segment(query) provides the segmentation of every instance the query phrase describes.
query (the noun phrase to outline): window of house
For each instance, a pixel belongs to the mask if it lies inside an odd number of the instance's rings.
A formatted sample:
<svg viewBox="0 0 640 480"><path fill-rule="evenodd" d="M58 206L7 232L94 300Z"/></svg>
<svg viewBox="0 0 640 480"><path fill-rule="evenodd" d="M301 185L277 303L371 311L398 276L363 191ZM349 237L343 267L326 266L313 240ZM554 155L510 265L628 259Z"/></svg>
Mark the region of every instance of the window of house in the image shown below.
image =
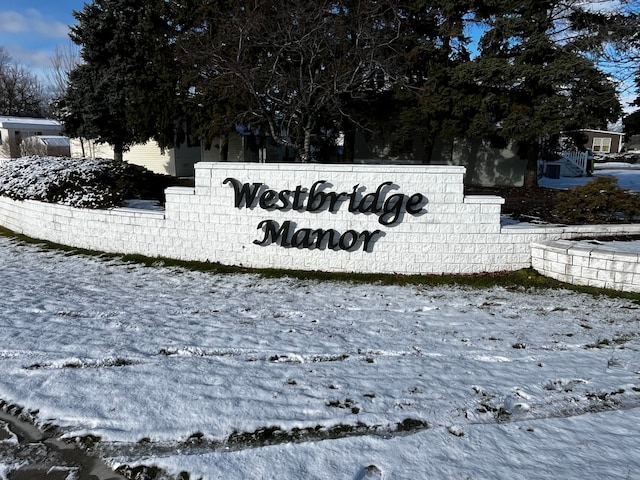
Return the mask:
<svg viewBox="0 0 640 480"><path fill-rule="evenodd" d="M610 153L612 140L611 138L599 137L594 137L592 145L592 151L595 152Z"/></svg>

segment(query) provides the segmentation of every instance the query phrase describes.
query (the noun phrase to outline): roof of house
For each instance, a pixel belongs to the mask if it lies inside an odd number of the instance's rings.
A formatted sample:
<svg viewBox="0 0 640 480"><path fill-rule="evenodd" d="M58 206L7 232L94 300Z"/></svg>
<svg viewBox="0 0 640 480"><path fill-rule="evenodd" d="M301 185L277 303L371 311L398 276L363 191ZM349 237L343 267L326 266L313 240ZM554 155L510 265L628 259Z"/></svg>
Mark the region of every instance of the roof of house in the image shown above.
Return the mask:
<svg viewBox="0 0 640 480"><path fill-rule="evenodd" d="M70 147L70 139L64 136L42 135L37 135L29 138L34 138L39 140L43 143L48 146L57 147Z"/></svg>
<svg viewBox="0 0 640 480"><path fill-rule="evenodd" d="M626 134L619 132L610 131L606 130L590 129L582 129L578 131L587 132L599 133L603 134L614 135L624 136Z"/></svg>
<svg viewBox="0 0 640 480"><path fill-rule="evenodd" d="M24 117L18 117L0 116L0 128L25 129L33 127L56 127L61 128L61 124L57 120L40 118Z"/></svg>

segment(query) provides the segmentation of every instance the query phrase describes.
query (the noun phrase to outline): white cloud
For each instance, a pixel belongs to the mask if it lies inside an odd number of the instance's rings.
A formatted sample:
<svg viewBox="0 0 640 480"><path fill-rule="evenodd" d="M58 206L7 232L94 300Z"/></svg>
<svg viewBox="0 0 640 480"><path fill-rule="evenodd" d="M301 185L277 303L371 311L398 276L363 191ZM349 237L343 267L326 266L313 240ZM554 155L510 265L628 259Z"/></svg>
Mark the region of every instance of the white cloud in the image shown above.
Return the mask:
<svg viewBox="0 0 640 480"><path fill-rule="evenodd" d="M4 46L13 60L21 64L37 69L50 67L52 52L40 50L31 50L15 45Z"/></svg>
<svg viewBox="0 0 640 480"><path fill-rule="evenodd" d="M69 26L35 9L26 9L21 11L0 10L0 43L6 50L14 61L29 68L33 73L44 80L51 67L51 60L56 45L69 42Z"/></svg>
<svg viewBox="0 0 640 480"><path fill-rule="evenodd" d="M69 29L67 25L54 19L43 16L42 13L34 9L28 9L25 14L14 11L0 11L0 32L17 34L24 33L36 33L42 36L52 38L63 38L67 37Z"/></svg>
<svg viewBox="0 0 640 480"><path fill-rule="evenodd" d="M25 17L17 12L11 11L2 11L0 14L0 32L14 33L18 33L25 32L28 30Z"/></svg>

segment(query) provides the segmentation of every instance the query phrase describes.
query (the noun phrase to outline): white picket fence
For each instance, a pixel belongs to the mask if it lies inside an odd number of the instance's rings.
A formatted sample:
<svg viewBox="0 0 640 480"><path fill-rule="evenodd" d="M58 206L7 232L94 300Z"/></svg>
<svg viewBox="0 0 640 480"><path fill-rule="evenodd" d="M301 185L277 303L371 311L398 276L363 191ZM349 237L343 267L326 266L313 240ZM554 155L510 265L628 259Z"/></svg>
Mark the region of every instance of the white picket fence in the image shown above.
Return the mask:
<svg viewBox="0 0 640 480"><path fill-rule="evenodd" d="M562 159L568 161L573 164L580 168L584 176L588 171L588 152L568 151L564 151Z"/></svg>
<svg viewBox="0 0 640 480"><path fill-rule="evenodd" d="M589 156L588 152L564 151L561 158L555 161L550 162L539 159L538 164L538 179L548 174L548 170L551 165L560 166L561 176L573 177L586 176L589 172Z"/></svg>

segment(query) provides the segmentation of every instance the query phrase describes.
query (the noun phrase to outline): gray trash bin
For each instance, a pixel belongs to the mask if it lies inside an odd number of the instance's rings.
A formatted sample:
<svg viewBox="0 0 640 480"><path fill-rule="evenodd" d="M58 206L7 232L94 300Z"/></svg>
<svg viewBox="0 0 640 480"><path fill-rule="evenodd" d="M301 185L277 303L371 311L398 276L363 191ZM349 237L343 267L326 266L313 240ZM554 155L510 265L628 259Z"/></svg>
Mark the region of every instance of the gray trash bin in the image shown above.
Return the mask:
<svg viewBox="0 0 640 480"><path fill-rule="evenodd" d="M554 179L558 179L560 178L561 166L559 165L553 164L551 165L547 165L546 172L546 176L549 178Z"/></svg>

